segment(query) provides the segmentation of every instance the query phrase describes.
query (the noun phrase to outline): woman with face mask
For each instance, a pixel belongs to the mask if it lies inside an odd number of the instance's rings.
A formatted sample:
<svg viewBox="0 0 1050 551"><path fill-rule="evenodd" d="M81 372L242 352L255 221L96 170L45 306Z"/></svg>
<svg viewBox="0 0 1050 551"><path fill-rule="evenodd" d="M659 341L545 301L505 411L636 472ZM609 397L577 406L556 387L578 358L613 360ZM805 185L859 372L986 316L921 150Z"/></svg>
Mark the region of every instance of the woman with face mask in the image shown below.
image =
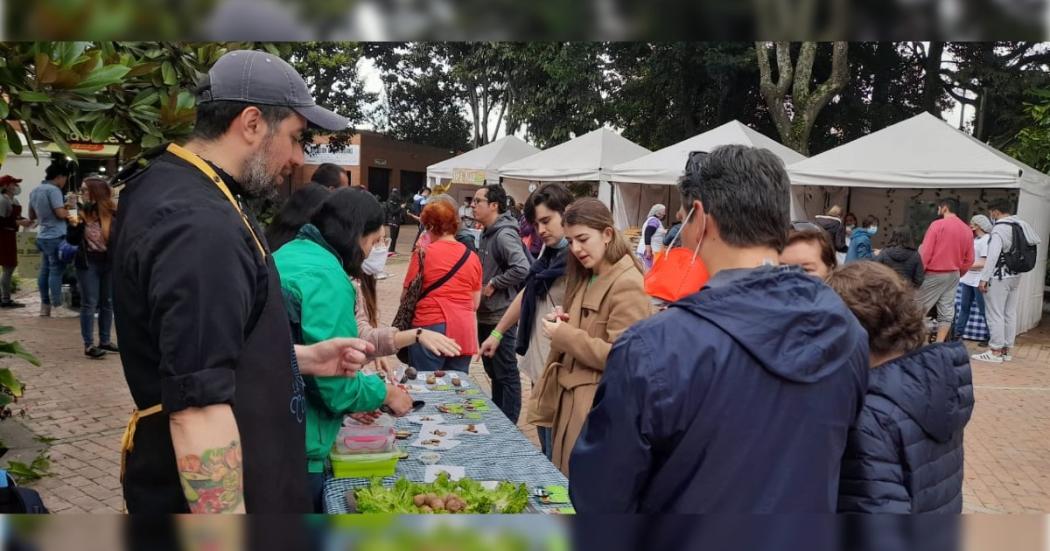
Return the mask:
<svg viewBox="0 0 1050 551"><path fill-rule="evenodd" d="M79 216L71 217L67 227L66 242L79 247L74 260L81 296L80 320L85 355L93 359L102 358L108 352L119 352L118 348L111 341L111 330L113 319L111 268L108 252L108 243L116 217L116 204L112 196L112 190L107 181L99 177L86 177L82 183L80 197ZM98 315L99 344L95 347L93 333L96 311Z"/></svg>
<svg viewBox="0 0 1050 551"><path fill-rule="evenodd" d="M654 253L661 251L663 239L666 234L666 230L663 225L663 220L666 216L666 207L661 204L656 204L650 210L642 230L643 232L636 253L641 260L646 270L652 267L654 255Z"/></svg>
<svg viewBox="0 0 1050 551"><path fill-rule="evenodd" d="M281 279L282 292L295 343L308 345L338 337L357 337L360 333L355 314L357 294L350 278L362 278L362 262L382 236L383 212L375 197L361 189L346 188L332 193L299 231L297 236L272 255ZM354 377L304 377L306 388L306 445L309 476L316 512L321 512L321 497L326 461L346 414L374 411L385 405L397 416L410 412L412 401L408 393L374 375L361 373Z"/></svg>
<svg viewBox="0 0 1050 551"><path fill-rule="evenodd" d="M551 352L546 370L537 386L533 406L536 412L529 417L552 427L552 462L568 475L570 454L591 408L612 344L620 334L636 322L650 316L651 302L644 289L642 269L622 234L614 228L612 214L598 199L587 198L576 201L565 210L563 222L570 249L566 271L566 292L567 312L557 311L543 323L543 334L551 339Z"/></svg>
<svg viewBox="0 0 1050 551"><path fill-rule="evenodd" d="M864 220L863 226L855 228L852 232L849 247L846 258L847 263L853 262L859 260L871 260L873 257L872 239L876 234L878 230L878 220L876 217L869 215Z"/></svg>

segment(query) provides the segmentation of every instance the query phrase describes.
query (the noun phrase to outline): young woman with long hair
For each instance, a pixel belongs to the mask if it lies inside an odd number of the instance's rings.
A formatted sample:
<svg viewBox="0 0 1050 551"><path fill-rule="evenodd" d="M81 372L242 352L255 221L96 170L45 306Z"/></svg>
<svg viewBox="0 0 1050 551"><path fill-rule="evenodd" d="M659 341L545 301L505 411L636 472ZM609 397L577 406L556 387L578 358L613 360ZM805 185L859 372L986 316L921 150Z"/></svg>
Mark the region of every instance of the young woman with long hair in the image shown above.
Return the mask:
<svg viewBox="0 0 1050 551"><path fill-rule="evenodd" d="M82 183L80 191L79 217L69 220L66 238L67 242L78 247L74 263L81 295L80 319L85 355L93 359L102 358L107 352L119 352L118 348L112 343L111 334L113 318L111 267L108 251L109 238L112 232L117 210L111 187L104 178L89 175ZM94 324L96 311L98 315L99 345L94 344Z"/></svg>
<svg viewBox="0 0 1050 551"><path fill-rule="evenodd" d="M591 408L612 344L619 335L636 322L650 316L651 302L644 289L642 268L623 235L614 226L612 214L598 199L587 198L576 201L567 208L563 217L563 225L570 249L566 272L566 292L567 312L557 312L543 323L543 333L551 339L551 353L530 409L529 422L552 426L552 461L567 475L570 454Z"/></svg>

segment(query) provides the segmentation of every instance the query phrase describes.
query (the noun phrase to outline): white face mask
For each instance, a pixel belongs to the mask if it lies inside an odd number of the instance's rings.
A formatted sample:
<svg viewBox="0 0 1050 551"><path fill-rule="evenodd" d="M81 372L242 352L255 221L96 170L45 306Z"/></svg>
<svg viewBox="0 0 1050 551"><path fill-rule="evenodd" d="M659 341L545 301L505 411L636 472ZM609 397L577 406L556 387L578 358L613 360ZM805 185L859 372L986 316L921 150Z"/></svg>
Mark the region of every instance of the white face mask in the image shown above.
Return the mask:
<svg viewBox="0 0 1050 551"><path fill-rule="evenodd" d="M871 234L873 235L877 233L878 227L876 226L870 226L868 229Z"/></svg>
<svg viewBox="0 0 1050 551"><path fill-rule="evenodd" d="M20 186L21 185L14 185L9 188L13 196L17 196L21 194L22 190Z"/></svg>
<svg viewBox="0 0 1050 551"><path fill-rule="evenodd" d="M388 251L386 247L378 246L374 246L369 256L362 262L362 271L366 274L373 276L379 275L384 272L388 256Z"/></svg>

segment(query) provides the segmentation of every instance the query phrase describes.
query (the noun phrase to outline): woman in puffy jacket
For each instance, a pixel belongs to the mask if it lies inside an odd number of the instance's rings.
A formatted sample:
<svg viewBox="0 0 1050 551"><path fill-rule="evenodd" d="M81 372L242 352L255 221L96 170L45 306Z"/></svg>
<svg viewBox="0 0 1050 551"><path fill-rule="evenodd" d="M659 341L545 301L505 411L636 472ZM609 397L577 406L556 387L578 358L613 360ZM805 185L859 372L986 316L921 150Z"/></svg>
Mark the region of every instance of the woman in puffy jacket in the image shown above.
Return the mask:
<svg viewBox="0 0 1050 551"><path fill-rule="evenodd" d="M922 259L917 250L913 234L909 228L903 226L894 230L886 247L875 257L875 261L886 265L895 271L916 290L921 287L925 278L925 271Z"/></svg>
<svg viewBox="0 0 1050 551"><path fill-rule="evenodd" d="M838 511L872 513L962 513L963 431L973 411L974 401L970 364L966 348L961 342L940 343L923 347L922 315L915 303L913 290L890 268L875 262L856 262L836 270L826 281L841 297L868 333L871 368L867 393L861 413L849 433L840 476Z"/></svg>

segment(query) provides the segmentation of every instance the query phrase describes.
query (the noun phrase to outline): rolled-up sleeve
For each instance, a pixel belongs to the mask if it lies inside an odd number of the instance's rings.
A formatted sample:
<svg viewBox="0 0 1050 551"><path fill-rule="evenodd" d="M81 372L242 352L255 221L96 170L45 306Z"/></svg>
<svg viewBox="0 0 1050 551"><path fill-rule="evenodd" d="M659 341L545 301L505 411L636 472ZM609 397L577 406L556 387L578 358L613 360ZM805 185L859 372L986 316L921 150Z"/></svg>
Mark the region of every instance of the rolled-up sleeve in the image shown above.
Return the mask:
<svg viewBox="0 0 1050 551"><path fill-rule="evenodd" d="M161 379L162 406L170 413L192 408L235 402L235 370L245 342L247 326L251 317L257 289L259 269L265 270L247 233L238 227L241 222L228 213L207 207L196 211L168 214L155 228L148 243L144 265L150 316L150 333L156 336L160 357L158 368Z"/></svg>

